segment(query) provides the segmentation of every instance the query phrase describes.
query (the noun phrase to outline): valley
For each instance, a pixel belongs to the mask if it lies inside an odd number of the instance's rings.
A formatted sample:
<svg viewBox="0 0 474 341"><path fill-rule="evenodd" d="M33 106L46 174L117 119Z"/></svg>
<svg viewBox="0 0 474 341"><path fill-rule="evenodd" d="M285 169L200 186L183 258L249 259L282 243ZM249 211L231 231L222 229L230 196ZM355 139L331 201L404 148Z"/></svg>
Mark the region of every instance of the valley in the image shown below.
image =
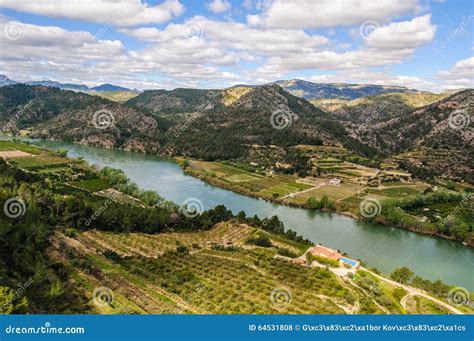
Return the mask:
<svg viewBox="0 0 474 341"><path fill-rule="evenodd" d="M123 179L117 182L110 172L99 171L79 159L65 157L61 149L49 150L13 141L0 141L0 154L7 158L7 163L0 161L2 189L7 181L14 185L8 189L22 195L28 208L15 220L0 219L3 228L0 242L7 238L11 242L2 246L2 252L10 252L32 221L36 221L35 231L8 262L3 274L12 283L23 280L32 271L22 257L37 258L34 279L21 301L1 306L12 312L40 312L47 308L49 312L63 313L68 312L129 314L238 313L277 314L298 313L356 314L473 313L468 306L453 306L448 295L451 287L439 282L429 282L415 276L412 286L390 280L366 268L352 270L325 259L304 257L312 243L283 231L278 219L261 220L243 215L234 216L222 206L202 213L199 218L187 218L179 212L169 214L161 205L148 204L145 193ZM90 206L95 212L90 224L82 224ZM33 243L43 243L38 233L44 233L49 243L40 247ZM51 214L49 225L40 226L48 210ZM112 188L121 195L107 196L104 189L111 193ZM139 223L122 225L122 218ZM140 217L144 213L151 217L147 221ZM4 154L12 151L20 151L25 154ZM308 261L296 262L299 255ZM3 229L11 224L17 229Z"/></svg>
<svg viewBox="0 0 474 341"><path fill-rule="evenodd" d="M223 204L235 214L244 211L248 217L256 215L262 218L277 215L287 227L315 243L319 243L342 250L351 256L359 259L389 275L397 266L406 265L423 277L435 280L439 278L469 287L472 282L471 274L461 270L470 266L469 260L474 256L474 250L455 243L417 234L393 227L386 227L366 221L356 221L351 218L327 212L320 212L283 205L279 205L245 196L215 187L183 173L179 165L169 160L150 155L117 150L110 150L56 141L37 141L38 145L54 150L62 149L67 150L70 156L83 159L92 164L122 169L129 178L143 190L152 190L158 192L163 198L180 205L190 198L200 203L205 210ZM94 179L87 182L73 182L87 188L101 190L105 187L88 187ZM425 259L424 254L431 254L431 259ZM449 262L449 266L441 266Z"/></svg>
<svg viewBox="0 0 474 341"><path fill-rule="evenodd" d="M260 86L241 86L220 90L181 89L145 91L139 94L104 92L97 96L42 86L16 84L0 87L0 121L7 136L0 140L0 157L5 158L19 184L26 175L46 184L47 190L35 190L40 197L38 215L47 227L38 257L47 259L44 272L50 284L37 283L46 294L48 286L69 301L79 299L78 311L108 313L470 313L469 306L450 307L449 294L458 285L473 291L473 274L464 270L472 266L474 240L472 198L472 128L450 130L452 110L473 111L472 90L440 95L422 94L404 89L360 88L343 91L349 98L335 97L329 107L320 99L296 97L275 84ZM363 264L356 274L329 260L303 261L306 250L315 243L330 247ZM41 312L49 304L64 312L50 297L42 303L33 299L29 308ZM9 190L36 205L24 184ZM279 306L267 298L275 295L293 300L291 306ZM398 272L410 271L409 281L393 284L387 277L398 278ZM188 202L199 214L189 218L182 210ZM102 305L89 300L97 295L113 301ZM3 238L16 240L8 226ZM59 264L63 276L46 264ZM10 273L12 284L19 282L16 274ZM102 286L112 292L97 293ZM245 285L251 277L254 286ZM19 136L26 144L12 139Z"/></svg>

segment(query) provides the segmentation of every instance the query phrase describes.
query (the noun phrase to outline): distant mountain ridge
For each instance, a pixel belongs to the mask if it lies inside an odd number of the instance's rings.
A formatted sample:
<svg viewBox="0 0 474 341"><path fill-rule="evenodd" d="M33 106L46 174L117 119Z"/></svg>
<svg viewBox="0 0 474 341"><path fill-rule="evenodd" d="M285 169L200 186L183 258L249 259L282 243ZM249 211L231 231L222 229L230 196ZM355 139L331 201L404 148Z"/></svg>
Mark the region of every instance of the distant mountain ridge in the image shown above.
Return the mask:
<svg viewBox="0 0 474 341"><path fill-rule="evenodd" d="M32 136L59 139L110 148L114 147L209 160L227 160L244 158L262 146L280 150L282 155L289 155L292 147L300 144L341 146L367 157L392 157L401 160L402 168L415 172L424 178L435 176L474 182L474 133L471 120L474 109L474 89L468 89L437 101L438 94L384 94L342 104L344 111L326 112L316 107L307 100L293 95L276 85L234 87L222 90L184 89L146 91L122 104L80 92L66 91L51 87L15 84L0 87L0 126L12 133L25 132ZM112 125L104 130L96 127L93 120L96 112L111 113Z"/></svg>
<svg viewBox="0 0 474 341"><path fill-rule="evenodd" d="M107 92L126 91L134 91L132 90L127 88L114 85L106 83L107 84L102 84L98 86L89 89L99 92Z"/></svg>
<svg viewBox="0 0 474 341"><path fill-rule="evenodd" d="M24 84L28 85L35 86L39 85L49 87L54 87L58 88L62 90L70 90L83 91L87 91L90 89L85 85L79 84L61 83L54 81L49 81L46 80L42 81L35 81L25 82Z"/></svg>
<svg viewBox="0 0 474 341"><path fill-rule="evenodd" d="M0 86L3 86L17 84L19 83L15 81L10 79L5 75L0 75Z"/></svg>
<svg viewBox="0 0 474 341"><path fill-rule="evenodd" d="M46 80L42 80L38 81L34 81L24 82L23 84L34 86L39 85L43 86L50 87L58 88L62 90L69 90L85 92L87 93L92 92L124 92L122 91L138 93L140 92L136 89L130 89L106 83L92 88L82 84L62 83L56 81ZM10 79L5 75L0 75L0 87L8 85L19 84L23 82L14 81Z"/></svg>
<svg viewBox="0 0 474 341"><path fill-rule="evenodd" d="M294 79L290 80L283 80L274 82L274 84L280 85L283 89L292 94L299 97L302 97L308 100L320 99L324 98L329 99L341 99L350 100L382 93L395 92L400 92L404 93L409 92L417 92L417 90L406 88L408 87L382 85L335 83L314 83L298 79Z"/></svg>

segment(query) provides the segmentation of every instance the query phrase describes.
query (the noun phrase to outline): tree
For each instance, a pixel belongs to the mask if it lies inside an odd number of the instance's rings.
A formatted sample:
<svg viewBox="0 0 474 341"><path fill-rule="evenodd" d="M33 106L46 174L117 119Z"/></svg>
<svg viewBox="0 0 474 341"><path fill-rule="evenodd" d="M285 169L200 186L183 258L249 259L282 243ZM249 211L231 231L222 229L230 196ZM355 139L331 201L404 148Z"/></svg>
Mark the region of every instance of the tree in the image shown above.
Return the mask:
<svg viewBox="0 0 474 341"><path fill-rule="evenodd" d="M183 162L182 167L185 171L189 166L190 165L189 160L185 159Z"/></svg>
<svg viewBox="0 0 474 341"><path fill-rule="evenodd" d="M319 203L319 207L322 208L328 208L330 204L329 199L327 195L323 195L323 196L320 201Z"/></svg>
<svg viewBox="0 0 474 341"><path fill-rule="evenodd" d="M391 275L391 278L396 281L400 283L406 284L410 281L414 274L409 268L405 267L401 267L394 270Z"/></svg>
<svg viewBox="0 0 474 341"><path fill-rule="evenodd" d="M262 236L252 237L248 238L246 242L248 243L246 244L252 244L257 246L266 247L271 247L272 245L271 241L270 240L267 236L261 235Z"/></svg>
<svg viewBox="0 0 474 341"><path fill-rule="evenodd" d="M67 150L63 148L60 148L56 150L54 154L57 156L62 157L66 157L68 152Z"/></svg>
<svg viewBox="0 0 474 341"><path fill-rule="evenodd" d="M246 219L246 213L244 211L240 211L237 215L237 220L240 222L244 222Z"/></svg>
<svg viewBox="0 0 474 341"><path fill-rule="evenodd" d="M307 200L307 204L310 209L317 209L318 207L318 202L315 197L309 197Z"/></svg>
<svg viewBox="0 0 474 341"><path fill-rule="evenodd" d="M152 206L156 204L160 198L160 197L157 193L153 191L148 190L146 191L141 192L140 196L141 198L147 205Z"/></svg>

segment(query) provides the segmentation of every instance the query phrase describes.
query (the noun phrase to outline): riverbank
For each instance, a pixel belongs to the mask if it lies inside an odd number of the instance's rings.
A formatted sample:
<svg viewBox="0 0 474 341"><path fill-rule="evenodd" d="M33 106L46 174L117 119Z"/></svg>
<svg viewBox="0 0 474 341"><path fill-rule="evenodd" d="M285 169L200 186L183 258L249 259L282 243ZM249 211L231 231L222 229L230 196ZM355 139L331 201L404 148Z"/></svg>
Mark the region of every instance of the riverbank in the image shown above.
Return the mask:
<svg viewBox="0 0 474 341"><path fill-rule="evenodd" d="M275 192L266 189L257 191L258 187L257 182L264 182L270 178L265 175L252 173L244 169L222 163L193 160L185 160L181 158L174 158L187 174L193 176L209 184L244 195L273 203L315 211L335 213L346 216L358 221L370 221L383 226L400 228L412 232L444 239L461 244L465 246L474 247L474 238L460 240L455 237L439 232L432 223L420 220L426 218L412 219L411 215L405 214L414 223L408 224L404 222L398 225L386 219L382 214L383 200L399 199L408 195L423 194L422 189L430 188L428 184L417 183L392 186L374 188L350 185L344 183L332 184L325 179L318 179L312 180L316 185L297 192L279 193L280 189L286 187L286 191L294 184L308 183L307 180L286 175L271 174L272 180L277 179L274 184ZM374 215L366 218L361 215L361 209L364 209L366 204L370 206L368 210L376 210ZM407 191L399 191L399 196L382 196L383 190L395 192L401 188ZM315 208L310 205L310 196L300 196L301 193L314 195L314 202L321 207ZM339 192L349 196L337 199ZM360 200L351 200L355 198L360 198ZM344 186L350 187L345 190ZM264 179L258 181L259 177ZM247 185L251 183L254 187Z"/></svg>
<svg viewBox="0 0 474 341"><path fill-rule="evenodd" d="M365 221L358 221L342 215L315 211L284 205L278 205L269 201L258 199L214 186L193 176L188 176L176 162L159 156L125 151L118 149L106 149L58 141L36 140L29 140L29 142L51 150L66 149L71 157L80 158L99 167L110 167L123 170L127 177L137 184L140 189L155 191L163 197L180 205L191 198L201 203L205 210L211 209L218 205L224 205L236 214L242 210L249 217L256 215L262 218L277 215L286 227L316 244L320 243L334 249L343 250L354 258L363 260L367 266L377 268L384 274L389 274L399 266L407 266L420 276L435 281L439 279L447 283L454 283L474 291L472 275L465 270L471 267L474 256L474 248L461 247L447 240L417 233L398 228L384 227Z"/></svg>

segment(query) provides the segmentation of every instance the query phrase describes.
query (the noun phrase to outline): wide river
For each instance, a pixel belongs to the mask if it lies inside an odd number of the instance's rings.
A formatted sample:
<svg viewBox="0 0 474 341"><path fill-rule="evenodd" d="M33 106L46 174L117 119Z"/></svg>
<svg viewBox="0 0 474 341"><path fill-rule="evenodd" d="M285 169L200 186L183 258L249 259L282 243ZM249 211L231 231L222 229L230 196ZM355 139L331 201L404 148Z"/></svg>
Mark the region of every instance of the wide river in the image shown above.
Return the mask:
<svg viewBox="0 0 474 341"><path fill-rule="evenodd" d="M128 177L142 189L155 190L163 197L180 205L187 199L196 198L202 202L205 210L223 204L234 212L245 211L248 217L257 214L261 218L277 214L287 227L312 241L346 252L350 257L362 259L367 265L377 267L383 274L389 274L397 267L406 266L422 277L433 280L440 279L446 283L461 286L474 291L474 250L456 243L395 228L370 224L356 221L348 217L336 214L313 212L308 210L284 206L245 196L210 185L196 178L184 174L181 168L174 162L155 156L117 150L109 150L55 141L39 141L35 142L49 148L64 148L69 151L68 156L80 157L92 164L122 169Z"/></svg>

